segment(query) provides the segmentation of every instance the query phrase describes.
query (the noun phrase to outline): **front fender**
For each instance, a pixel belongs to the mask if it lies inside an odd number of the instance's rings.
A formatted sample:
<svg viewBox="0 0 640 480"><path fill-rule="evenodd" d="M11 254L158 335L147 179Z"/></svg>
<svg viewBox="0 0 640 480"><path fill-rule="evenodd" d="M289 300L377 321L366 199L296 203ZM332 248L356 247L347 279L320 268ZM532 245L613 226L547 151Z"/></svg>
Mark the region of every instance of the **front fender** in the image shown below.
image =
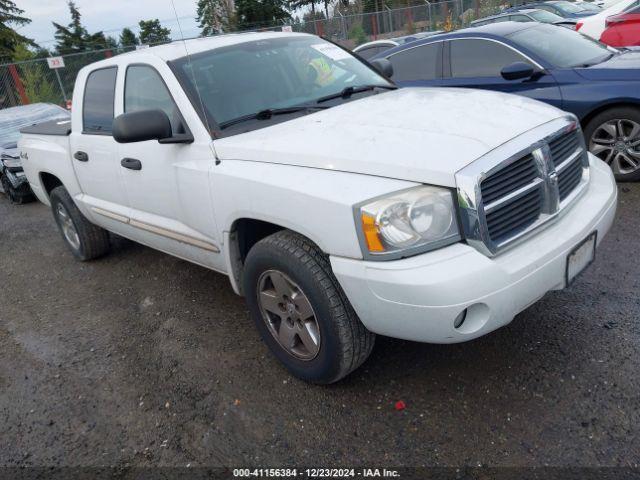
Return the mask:
<svg viewBox="0 0 640 480"><path fill-rule="evenodd" d="M265 221L300 233L315 242L326 254L352 258L363 258L356 232L353 211L353 205L362 201L416 185L412 182L344 172L286 165L234 160L227 160L215 167L212 177L212 188L215 205L216 219L221 229L221 237L226 237L237 220L247 218Z"/></svg>
<svg viewBox="0 0 640 480"><path fill-rule="evenodd" d="M638 83L632 82L618 81L620 82L607 81L565 85L561 86L563 98L563 108L568 111L577 115L581 122L595 112L600 111L610 106L621 105L635 105L640 106L640 94L638 90Z"/></svg>

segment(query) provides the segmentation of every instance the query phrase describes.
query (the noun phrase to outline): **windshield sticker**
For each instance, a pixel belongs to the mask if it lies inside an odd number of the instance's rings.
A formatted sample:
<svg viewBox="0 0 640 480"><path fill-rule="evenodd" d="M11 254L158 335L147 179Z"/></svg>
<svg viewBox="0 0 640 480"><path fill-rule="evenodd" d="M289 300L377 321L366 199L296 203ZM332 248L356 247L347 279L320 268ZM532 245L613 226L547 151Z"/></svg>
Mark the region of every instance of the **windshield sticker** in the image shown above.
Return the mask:
<svg viewBox="0 0 640 480"><path fill-rule="evenodd" d="M349 53L334 45L329 43L319 44L311 45L312 48L331 59L336 61L343 60L351 58L351 55Z"/></svg>

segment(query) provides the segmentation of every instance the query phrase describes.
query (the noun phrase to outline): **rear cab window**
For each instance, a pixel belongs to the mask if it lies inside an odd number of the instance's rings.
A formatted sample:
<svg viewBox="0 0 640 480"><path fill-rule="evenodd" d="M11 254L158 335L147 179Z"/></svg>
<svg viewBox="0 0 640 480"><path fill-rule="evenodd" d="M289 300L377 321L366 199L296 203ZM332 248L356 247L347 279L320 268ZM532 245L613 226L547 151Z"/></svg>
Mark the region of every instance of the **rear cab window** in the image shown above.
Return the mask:
<svg viewBox="0 0 640 480"><path fill-rule="evenodd" d="M117 67L108 67L95 70L89 73L85 85L82 110L83 130L83 134L111 135L112 125L114 117L114 111L115 91L117 72Z"/></svg>

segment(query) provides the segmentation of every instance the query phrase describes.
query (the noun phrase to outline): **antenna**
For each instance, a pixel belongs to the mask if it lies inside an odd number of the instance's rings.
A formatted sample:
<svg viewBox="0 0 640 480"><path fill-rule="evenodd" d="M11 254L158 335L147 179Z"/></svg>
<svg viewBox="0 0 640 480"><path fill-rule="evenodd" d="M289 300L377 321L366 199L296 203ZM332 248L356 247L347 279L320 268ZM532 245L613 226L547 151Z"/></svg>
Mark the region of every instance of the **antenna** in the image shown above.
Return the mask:
<svg viewBox="0 0 640 480"><path fill-rule="evenodd" d="M180 19L177 14L177 11L175 5L174 0L170 0L171 2L174 13L180 33L181 40L183 44L184 49L189 62L189 68L191 69L192 77L202 112L202 116L206 124L207 131L211 134L211 128L209 124L209 119L204 106L195 74L193 72L193 68L191 62L191 57L187 47L186 40L185 40L181 26Z"/></svg>

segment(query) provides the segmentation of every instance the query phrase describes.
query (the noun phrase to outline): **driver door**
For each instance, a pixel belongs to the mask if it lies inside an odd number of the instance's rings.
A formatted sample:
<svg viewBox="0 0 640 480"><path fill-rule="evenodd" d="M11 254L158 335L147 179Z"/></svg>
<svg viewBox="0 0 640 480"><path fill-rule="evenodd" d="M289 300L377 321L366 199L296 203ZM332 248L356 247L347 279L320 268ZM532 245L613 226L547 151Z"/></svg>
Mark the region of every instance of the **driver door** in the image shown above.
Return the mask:
<svg viewBox="0 0 640 480"><path fill-rule="evenodd" d="M221 265L220 244L215 226L213 208L210 192L209 173L214 161L209 139L187 143L161 143L157 140L120 144L119 151L119 167L130 209L129 236L133 239L157 249L211 268L220 269ZM158 70L151 64L130 64L126 69L122 97L123 113L143 110L158 109L166 113L170 120L173 135L190 134L186 121Z"/></svg>

